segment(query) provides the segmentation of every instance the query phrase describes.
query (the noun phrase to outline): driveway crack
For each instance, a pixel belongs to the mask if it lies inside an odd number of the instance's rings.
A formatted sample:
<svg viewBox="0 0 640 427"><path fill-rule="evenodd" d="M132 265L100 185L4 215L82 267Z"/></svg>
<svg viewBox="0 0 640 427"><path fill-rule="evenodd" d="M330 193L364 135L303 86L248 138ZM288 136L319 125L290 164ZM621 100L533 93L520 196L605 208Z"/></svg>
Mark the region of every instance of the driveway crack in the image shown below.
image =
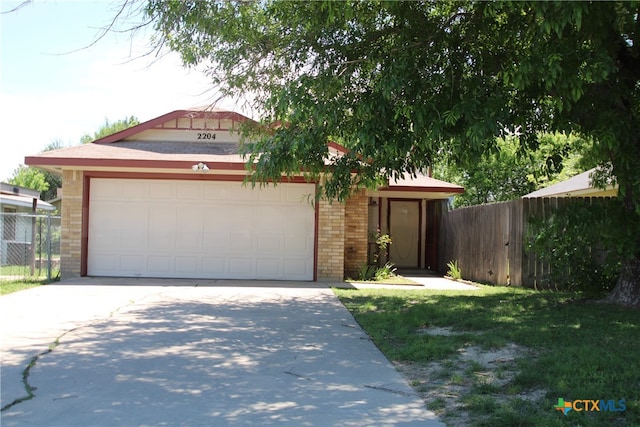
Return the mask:
<svg viewBox="0 0 640 427"><path fill-rule="evenodd" d="M31 385L28 380L31 370L36 364L41 357L52 352L60 343L60 339L66 335L86 325L84 325L66 331L55 339L54 342L49 345L48 349L41 352L32 357L29 363L22 373L22 381L27 395L16 399L10 403L1 408L0 411L4 411L18 404L31 399L36 396L34 392L38 388Z"/></svg>
<svg viewBox="0 0 640 427"><path fill-rule="evenodd" d="M284 371L283 373L296 377L302 379L309 381L314 381L310 378L297 373L290 371Z"/></svg>
<svg viewBox="0 0 640 427"><path fill-rule="evenodd" d="M374 386L365 384L364 387L367 388L388 392L405 396L416 396L416 393L412 393L394 389L386 387L378 386Z"/></svg>
<svg viewBox="0 0 640 427"><path fill-rule="evenodd" d="M27 395L18 398L0 408L0 412L7 410L18 404L32 399L36 396L34 392L37 388L30 384L28 380L32 369L35 367L40 358L54 351L60 344L61 339L68 334L83 328L92 326L100 322L110 319L117 313L124 308L132 305L137 302L133 300L129 300L129 302L111 311L105 318L97 319L82 325L75 327L64 332L60 335L49 345L47 349L37 354L31 358L27 366L22 373L22 381L26 394ZM150 296L162 294L162 292L157 293L144 296L139 300L141 301Z"/></svg>

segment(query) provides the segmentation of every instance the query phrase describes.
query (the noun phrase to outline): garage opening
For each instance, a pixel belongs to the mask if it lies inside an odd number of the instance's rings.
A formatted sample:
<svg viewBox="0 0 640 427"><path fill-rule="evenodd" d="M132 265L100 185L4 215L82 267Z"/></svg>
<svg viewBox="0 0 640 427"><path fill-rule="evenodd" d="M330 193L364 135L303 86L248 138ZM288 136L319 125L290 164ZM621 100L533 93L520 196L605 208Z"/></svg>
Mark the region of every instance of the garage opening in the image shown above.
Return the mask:
<svg viewBox="0 0 640 427"><path fill-rule="evenodd" d="M252 189L234 181L196 181L141 179L94 178L90 180L87 269L87 274L93 276L230 279L313 280L314 266L315 210L308 201L315 190L314 184L298 183L283 183L276 186Z"/></svg>

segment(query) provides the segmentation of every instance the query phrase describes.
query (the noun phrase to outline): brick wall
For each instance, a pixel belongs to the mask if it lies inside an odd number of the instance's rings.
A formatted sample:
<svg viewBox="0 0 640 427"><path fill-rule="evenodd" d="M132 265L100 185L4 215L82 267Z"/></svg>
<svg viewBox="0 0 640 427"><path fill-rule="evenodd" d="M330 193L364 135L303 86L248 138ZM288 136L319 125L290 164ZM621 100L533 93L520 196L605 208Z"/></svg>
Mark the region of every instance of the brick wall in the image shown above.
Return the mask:
<svg viewBox="0 0 640 427"><path fill-rule="evenodd" d="M344 275L344 234L345 204L337 202L330 203L322 199L319 203L318 236L317 271L318 280L342 281Z"/></svg>
<svg viewBox="0 0 640 427"><path fill-rule="evenodd" d="M64 279L72 277L79 277L81 270L81 248L82 214L83 175L81 171L77 171L63 170L63 187L64 195L62 200L61 221L61 277Z"/></svg>
<svg viewBox="0 0 640 427"><path fill-rule="evenodd" d="M367 263L368 233L368 199L365 190L361 190L353 195L346 201L345 210L344 263L345 276L356 278L361 267Z"/></svg>

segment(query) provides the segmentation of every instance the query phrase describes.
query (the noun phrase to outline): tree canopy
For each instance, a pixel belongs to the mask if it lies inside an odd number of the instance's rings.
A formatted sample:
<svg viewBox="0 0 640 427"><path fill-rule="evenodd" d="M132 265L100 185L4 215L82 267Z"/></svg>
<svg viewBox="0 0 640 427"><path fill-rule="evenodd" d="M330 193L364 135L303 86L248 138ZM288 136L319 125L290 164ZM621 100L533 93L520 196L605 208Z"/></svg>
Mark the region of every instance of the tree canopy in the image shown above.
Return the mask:
<svg viewBox="0 0 640 427"><path fill-rule="evenodd" d="M50 200L56 196L57 188L62 187L62 181L61 177L47 171L29 167L21 164L14 171L12 176L8 181L12 184L37 190L41 193L40 197L44 200ZM131 116L111 123L107 118L103 124L92 136L88 134L83 135L80 139L80 143L84 144L103 137L139 124L139 120L134 116ZM43 151L50 151L64 148L64 143L58 139L54 139L44 147Z"/></svg>
<svg viewBox="0 0 640 427"><path fill-rule="evenodd" d="M12 176L8 181L10 184L39 191L43 193L50 189L50 185L47 181L44 172L36 168L31 168L21 164L14 171Z"/></svg>
<svg viewBox="0 0 640 427"><path fill-rule="evenodd" d="M539 131L576 130L599 141L594 149L602 162L611 162L623 194L637 193L639 145L638 140L638 46L635 40L638 28L638 2L468 2L446 1L402 2L236 2L148 0L146 10L156 29L159 43L179 52L187 65L206 65L213 82L223 93L234 98L246 97L260 112L265 123L282 123L281 127L266 126L253 129L251 135L259 141L251 150L257 162L256 179L270 179L304 170L317 177L331 163L333 174L323 189L328 195L344 197L354 185L375 185L380 175L393 177L405 171L414 172L431 165L436 157L445 154L457 164L468 164L484 153L496 151L495 136L520 135L526 147L536 147ZM342 158L329 158L326 140L341 142L352 151ZM640 214L640 202L634 206Z"/></svg>
<svg viewBox="0 0 640 427"><path fill-rule="evenodd" d="M454 197L453 206L457 207L512 200L534 191L567 179L595 166L594 161L588 155L594 141L584 139L574 135L566 135L558 133L546 133L538 137L539 144L536 149L522 153L522 145L519 138L511 136L497 139L496 150L484 153L473 163L462 166L451 162L446 158L436 160L433 169L434 177L461 185L465 188L465 192Z"/></svg>
<svg viewBox="0 0 640 427"><path fill-rule="evenodd" d="M50 172L30 167L20 164L14 171L12 177L9 179L9 183L23 187L34 189L40 191L40 198L43 200L50 200L56 196L57 188L62 186L62 178ZM63 148L64 144L61 140L55 139L50 142L42 151L50 151Z"/></svg>
<svg viewBox="0 0 640 427"><path fill-rule="evenodd" d="M184 0L145 0L146 16L156 31L156 45L178 51L187 65L206 66L213 83L225 96L248 101L260 114L264 123L244 131L257 144L246 147L255 163L254 180L265 181L305 171L310 177L321 179L324 196L345 198L355 186L373 186L382 179L423 170L442 155L461 168L496 150L499 137L519 136L524 151L539 147L539 135L545 132L574 132L594 141L590 155L609 170L616 181L630 221L640 221L640 47L638 41L640 1L593 2L503 2L430 0L418 2L341 1L291 2L268 0L257 2ZM640 235L621 276L627 303L640 306ZM329 156L326 141L338 141L350 150L346 156Z"/></svg>
<svg viewBox="0 0 640 427"><path fill-rule="evenodd" d="M107 118L104 123L98 130L94 132L93 136L88 134L83 135L80 140L81 144L85 144L104 137L131 127L140 124L139 120L135 116L131 116L111 123Z"/></svg>

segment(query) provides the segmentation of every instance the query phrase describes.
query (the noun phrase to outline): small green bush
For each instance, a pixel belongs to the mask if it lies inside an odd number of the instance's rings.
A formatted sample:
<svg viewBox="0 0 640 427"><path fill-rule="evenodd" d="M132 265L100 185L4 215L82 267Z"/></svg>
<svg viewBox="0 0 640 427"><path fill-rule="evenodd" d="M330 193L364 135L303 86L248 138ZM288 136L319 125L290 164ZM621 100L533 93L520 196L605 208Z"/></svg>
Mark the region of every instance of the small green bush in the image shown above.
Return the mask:
<svg viewBox="0 0 640 427"><path fill-rule="evenodd" d="M448 263L447 264L448 268L447 275L452 278L456 280L458 280L462 279L462 274L460 269L458 265L458 261L457 260L453 260Z"/></svg>
<svg viewBox="0 0 640 427"><path fill-rule="evenodd" d="M377 269L378 268L374 265L365 264L360 267L358 274L358 280L364 281L368 281L373 280L376 274Z"/></svg>
<svg viewBox="0 0 640 427"><path fill-rule="evenodd" d="M358 280L365 281L382 281L390 278L395 276L396 269L393 263L387 262L384 266L380 267L373 265L365 264L360 267L358 274Z"/></svg>
<svg viewBox="0 0 640 427"><path fill-rule="evenodd" d="M395 274L396 269L393 263L389 262L388 261L385 265L377 269L374 276L376 281L386 280L387 279L394 276Z"/></svg>
<svg viewBox="0 0 640 427"><path fill-rule="evenodd" d="M626 211L620 201L603 199L587 202L575 201L559 208L545 221L538 219L529 219L529 247L544 261L550 264L550 281L559 289L597 295L610 291L614 286L619 275L623 259L633 252L633 236L638 236L638 230L629 230L629 224L625 219Z"/></svg>

